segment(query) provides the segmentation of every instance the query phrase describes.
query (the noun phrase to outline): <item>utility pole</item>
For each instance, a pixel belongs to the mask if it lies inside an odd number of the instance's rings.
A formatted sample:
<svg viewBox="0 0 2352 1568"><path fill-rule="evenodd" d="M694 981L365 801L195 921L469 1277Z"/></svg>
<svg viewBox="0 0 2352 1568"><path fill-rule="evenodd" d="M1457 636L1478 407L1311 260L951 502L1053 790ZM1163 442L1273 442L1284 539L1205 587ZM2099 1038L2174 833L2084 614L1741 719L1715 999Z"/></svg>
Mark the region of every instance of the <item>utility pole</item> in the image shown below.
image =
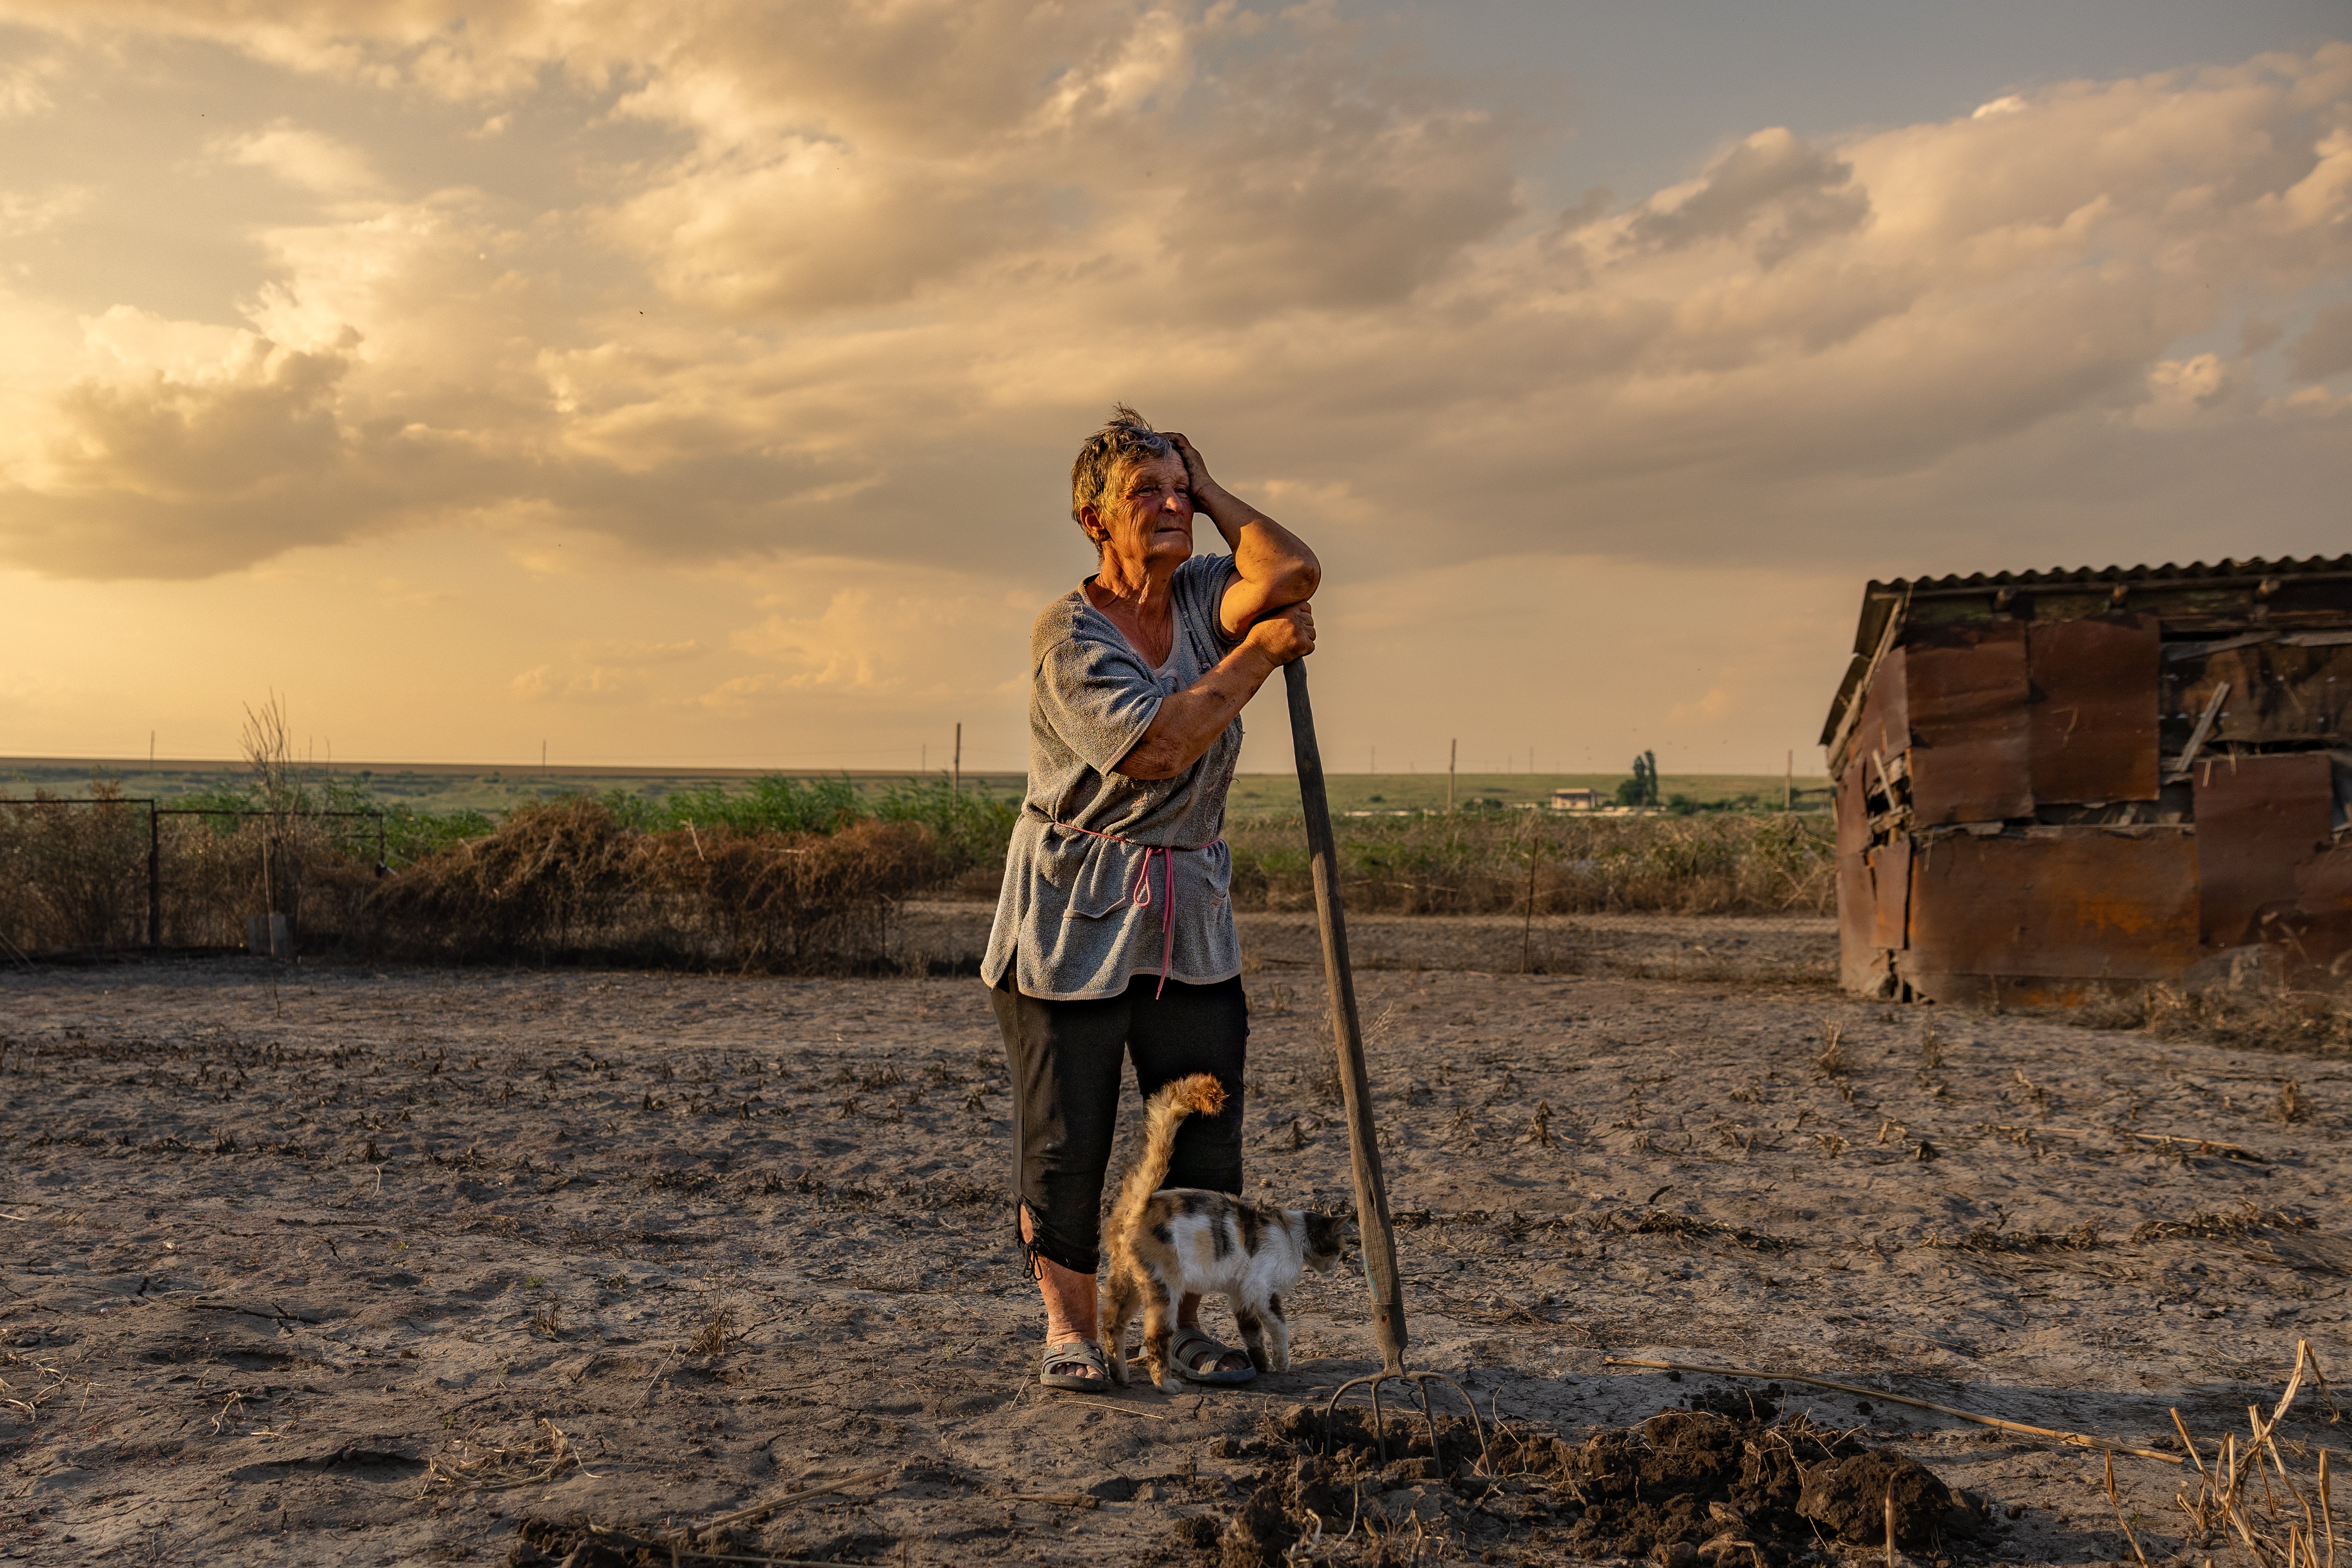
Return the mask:
<svg viewBox="0 0 2352 1568"><path fill-rule="evenodd" d="M1791 747L1787 753L1786 775L1784 780L1784 811L1793 810L1793 751Z"/></svg>
<svg viewBox="0 0 2352 1568"><path fill-rule="evenodd" d="M543 738L542 743L542 778L549 776L548 760L548 742Z"/></svg>
<svg viewBox="0 0 2352 1568"><path fill-rule="evenodd" d="M955 727L955 733L951 791L960 793L961 782L961 747L962 725L959 721Z"/></svg>
<svg viewBox="0 0 2352 1568"><path fill-rule="evenodd" d="M1454 812L1455 800L1455 772L1458 760L1458 737L1449 741L1448 784L1446 800L1446 810L1450 813Z"/></svg>

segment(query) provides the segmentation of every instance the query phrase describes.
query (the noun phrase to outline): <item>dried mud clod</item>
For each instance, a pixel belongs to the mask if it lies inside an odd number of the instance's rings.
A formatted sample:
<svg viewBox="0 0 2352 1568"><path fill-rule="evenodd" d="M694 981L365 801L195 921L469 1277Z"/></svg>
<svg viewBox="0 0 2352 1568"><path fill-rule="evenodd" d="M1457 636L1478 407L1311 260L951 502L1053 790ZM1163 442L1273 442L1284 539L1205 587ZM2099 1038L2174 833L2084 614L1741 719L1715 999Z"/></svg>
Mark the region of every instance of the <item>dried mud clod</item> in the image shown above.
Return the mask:
<svg viewBox="0 0 2352 1568"><path fill-rule="evenodd" d="M1388 1463L1381 1462L1368 1410L1339 1410L1327 1429L1321 1411L1305 1406L1265 1420L1257 1444L1269 1461L1247 1499L1220 1531L1201 1518L1181 1522L1177 1540L1226 1568L1272 1568L1303 1541L1319 1560L1407 1563L1445 1537L1475 1556L1629 1560L1666 1566L1832 1563L1857 1548L1884 1548L1890 1523L1902 1552L1940 1559L1975 1532L1986 1511L1906 1455L1869 1448L1802 1415L1781 1416L1773 1388L1763 1397L1739 1390L1711 1390L1633 1427L1598 1430L1580 1444L1517 1423L1491 1433L1484 1463L1469 1420L1441 1416L1433 1456L1427 1425L1417 1415L1387 1421Z"/></svg>

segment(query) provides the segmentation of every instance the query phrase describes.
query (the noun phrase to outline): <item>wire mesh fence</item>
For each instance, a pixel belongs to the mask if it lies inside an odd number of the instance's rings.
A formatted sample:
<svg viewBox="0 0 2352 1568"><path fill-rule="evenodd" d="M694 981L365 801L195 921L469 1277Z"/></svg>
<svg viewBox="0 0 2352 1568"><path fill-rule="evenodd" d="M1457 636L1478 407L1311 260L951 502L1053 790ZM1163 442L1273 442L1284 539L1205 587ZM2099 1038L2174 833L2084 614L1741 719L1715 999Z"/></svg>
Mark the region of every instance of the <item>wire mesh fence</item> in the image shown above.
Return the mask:
<svg viewBox="0 0 2352 1568"><path fill-rule="evenodd" d="M248 946L254 921L279 914L289 930L313 928L328 935L384 868L384 814L380 810L171 806L151 797L0 797L0 946L19 957L32 952L116 949L214 950Z"/></svg>
<svg viewBox="0 0 2352 1568"><path fill-rule="evenodd" d="M0 798L0 959L126 952L260 952L439 962L599 962L836 973L886 964L887 912L896 901L940 883L960 866L940 834L920 823L865 819L827 832L744 831L723 823L664 830L631 824L598 800L580 797L511 809L487 832L409 858L387 842L390 814L370 810L164 805L154 800L102 794L88 798Z"/></svg>

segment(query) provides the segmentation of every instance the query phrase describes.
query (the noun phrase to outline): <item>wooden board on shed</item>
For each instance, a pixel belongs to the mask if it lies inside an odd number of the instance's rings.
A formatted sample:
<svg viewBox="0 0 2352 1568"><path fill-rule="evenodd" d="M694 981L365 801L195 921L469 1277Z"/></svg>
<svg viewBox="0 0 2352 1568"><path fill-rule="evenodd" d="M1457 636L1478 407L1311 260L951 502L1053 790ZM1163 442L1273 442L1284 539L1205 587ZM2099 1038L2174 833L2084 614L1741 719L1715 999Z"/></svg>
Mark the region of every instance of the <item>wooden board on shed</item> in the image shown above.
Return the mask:
<svg viewBox="0 0 2352 1568"><path fill-rule="evenodd" d="M2129 834L2095 827L1997 837L1951 836L1916 844L1911 865L1909 936L1913 967L1922 972L1959 975L2137 979L2175 979L2200 956L2196 852L2188 836L2171 831Z"/></svg>
<svg viewBox="0 0 2352 1568"><path fill-rule="evenodd" d="M2030 763L2029 674L2024 622L2004 620L1920 629L1906 646L1906 700L1912 742L1911 790L1918 827L2031 817L2034 808Z"/></svg>
<svg viewBox="0 0 2352 1568"><path fill-rule="evenodd" d="M2255 939L2252 920L2264 904L2297 898L2296 870L2329 838L2335 804L2331 759L2323 751L2239 758L2218 757L2200 761L2193 769L2198 875L2201 889L2203 939L2223 948Z"/></svg>
<svg viewBox="0 0 2352 1568"><path fill-rule="evenodd" d="M2031 622L2028 632L2032 794L2037 802L2077 804L2153 800L2158 795L2159 626L2152 614Z"/></svg>

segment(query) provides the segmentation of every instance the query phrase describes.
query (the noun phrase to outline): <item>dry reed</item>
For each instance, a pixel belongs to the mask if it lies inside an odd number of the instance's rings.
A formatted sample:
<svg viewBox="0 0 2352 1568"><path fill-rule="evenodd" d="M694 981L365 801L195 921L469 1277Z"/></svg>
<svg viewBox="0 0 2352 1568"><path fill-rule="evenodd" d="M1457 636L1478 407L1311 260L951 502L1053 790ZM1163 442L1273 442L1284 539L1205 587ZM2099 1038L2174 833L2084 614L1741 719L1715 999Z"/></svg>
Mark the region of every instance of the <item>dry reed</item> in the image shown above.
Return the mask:
<svg viewBox="0 0 2352 1568"><path fill-rule="evenodd" d="M2249 1433L2242 1447L2234 1432L2201 1448L2176 1408L2171 1417L2194 1464L2199 1483L2193 1495L2184 1489L2174 1500L2189 1519L2194 1543L2208 1548L2227 1543L2235 1560L2268 1568L2333 1568L2336 1546L2330 1492L2329 1449L2317 1448L2315 1469L2300 1473L2289 1464L2276 1434L2309 1375L2329 1405L2328 1425L2340 1420L2308 1340L2298 1340L2294 1364L2281 1398L2267 1415L2258 1406L2248 1406ZM2298 1461L2310 1457L2305 1444L2285 1444ZM2263 1496L2258 1503L2249 1480L2260 1482Z"/></svg>

